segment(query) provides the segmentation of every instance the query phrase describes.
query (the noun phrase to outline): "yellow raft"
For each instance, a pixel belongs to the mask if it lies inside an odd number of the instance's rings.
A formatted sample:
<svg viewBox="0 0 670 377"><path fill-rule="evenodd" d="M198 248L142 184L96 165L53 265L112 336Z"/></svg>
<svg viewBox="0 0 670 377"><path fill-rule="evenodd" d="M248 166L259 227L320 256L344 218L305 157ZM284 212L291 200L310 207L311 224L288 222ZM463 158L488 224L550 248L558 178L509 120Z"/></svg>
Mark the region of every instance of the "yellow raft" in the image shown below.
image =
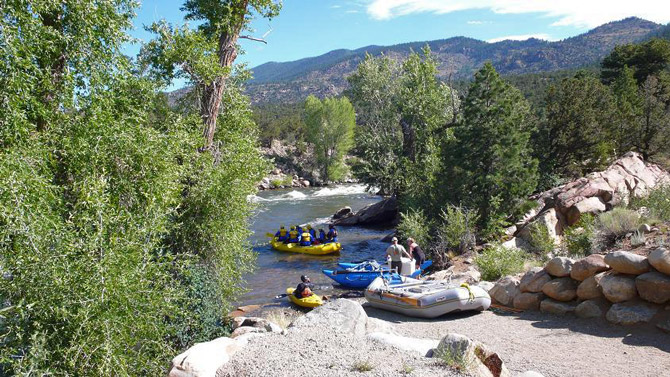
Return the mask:
<svg viewBox="0 0 670 377"><path fill-rule="evenodd" d="M325 255L339 252L341 249L341 243L328 243L316 245L308 246L301 246L297 243L290 243L286 244L281 241L279 241L274 237L270 242L273 248L280 251L293 252L303 253L313 255Z"/></svg>
<svg viewBox="0 0 670 377"><path fill-rule="evenodd" d="M290 302L302 307L313 308L317 307L323 304L322 298L316 294L300 299L293 295L295 288L286 288L286 292Z"/></svg>

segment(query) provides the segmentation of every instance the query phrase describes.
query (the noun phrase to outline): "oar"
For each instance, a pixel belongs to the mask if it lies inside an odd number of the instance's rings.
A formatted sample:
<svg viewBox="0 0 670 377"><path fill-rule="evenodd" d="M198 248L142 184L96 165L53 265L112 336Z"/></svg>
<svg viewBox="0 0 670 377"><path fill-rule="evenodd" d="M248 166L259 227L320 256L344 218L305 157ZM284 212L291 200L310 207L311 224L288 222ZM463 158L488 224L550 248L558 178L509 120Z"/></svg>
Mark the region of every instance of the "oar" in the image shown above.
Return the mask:
<svg viewBox="0 0 670 377"><path fill-rule="evenodd" d="M288 296L288 294L284 293L276 296L275 295L275 299L278 299L283 298Z"/></svg>
<svg viewBox="0 0 670 377"><path fill-rule="evenodd" d="M274 234L267 232L269 233L265 233L266 237L269 237L274 238L275 236Z"/></svg>

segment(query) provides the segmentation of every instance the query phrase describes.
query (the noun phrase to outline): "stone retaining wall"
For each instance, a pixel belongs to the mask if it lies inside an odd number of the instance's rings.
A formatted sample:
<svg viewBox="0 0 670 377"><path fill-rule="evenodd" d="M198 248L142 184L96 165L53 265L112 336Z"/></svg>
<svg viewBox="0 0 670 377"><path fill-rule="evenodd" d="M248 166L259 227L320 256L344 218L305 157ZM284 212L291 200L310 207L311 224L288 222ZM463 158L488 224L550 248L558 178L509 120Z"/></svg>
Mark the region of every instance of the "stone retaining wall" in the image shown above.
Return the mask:
<svg viewBox="0 0 670 377"><path fill-rule="evenodd" d="M543 312L562 315L572 313L583 318L605 317L609 321L616 324L625 325L652 323L663 331L670 332L670 250L662 247L653 250L647 257L624 251L616 251L603 255L594 254L578 260L562 257L553 258L543 267L533 268L521 276L509 276L499 280L489 293L494 300L500 304L526 310L539 310Z"/></svg>

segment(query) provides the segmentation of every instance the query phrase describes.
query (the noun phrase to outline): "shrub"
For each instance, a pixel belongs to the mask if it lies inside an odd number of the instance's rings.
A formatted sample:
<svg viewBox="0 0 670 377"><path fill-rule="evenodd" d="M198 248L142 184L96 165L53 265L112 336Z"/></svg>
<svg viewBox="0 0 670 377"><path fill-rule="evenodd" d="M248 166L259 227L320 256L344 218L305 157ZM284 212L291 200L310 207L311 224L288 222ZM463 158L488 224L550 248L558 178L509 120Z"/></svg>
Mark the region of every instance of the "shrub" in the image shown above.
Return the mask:
<svg viewBox="0 0 670 377"><path fill-rule="evenodd" d="M578 223L564 230L563 241L563 246L570 256L578 257L585 256L591 253L593 247L595 228L595 217L591 214L582 214Z"/></svg>
<svg viewBox="0 0 670 377"><path fill-rule="evenodd" d="M475 259L481 273L483 280L494 281L506 275L517 273L523 271L527 256L525 252L519 249L513 248L506 248L499 244L495 244L484 249Z"/></svg>
<svg viewBox="0 0 670 377"><path fill-rule="evenodd" d="M670 221L670 185L665 185L651 191L647 197L643 198L635 198L631 199L630 207L634 208L647 207L652 218L664 221Z"/></svg>
<svg viewBox="0 0 670 377"><path fill-rule="evenodd" d="M417 210L411 209L408 211L399 215L401 215L401 219L397 227L397 231L401 239L413 238L420 246L427 247L430 240L430 223L426 218L422 210Z"/></svg>
<svg viewBox="0 0 670 377"><path fill-rule="evenodd" d="M281 182L281 184L285 186L289 186L289 187L293 185L293 176L289 175L286 175Z"/></svg>
<svg viewBox="0 0 670 377"><path fill-rule="evenodd" d="M270 183L272 187L277 188L282 186L283 185L283 181L280 179L272 179Z"/></svg>
<svg viewBox="0 0 670 377"><path fill-rule="evenodd" d="M555 246L554 240L551 236L546 226L538 222L533 222L529 227L529 236L528 241L530 245L532 251L539 254L544 255L554 250Z"/></svg>
<svg viewBox="0 0 670 377"><path fill-rule="evenodd" d="M362 372L360 373L372 371L375 367L368 361L357 361L352 367L352 371Z"/></svg>
<svg viewBox="0 0 670 377"><path fill-rule="evenodd" d="M478 216L476 212L472 210L458 206L451 205L442 211L440 216L442 221L437 230L440 249L451 249L456 251L461 254L474 246L476 241L475 236L475 225L478 220Z"/></svg>
<svg viewBox="0 0 670 377"><path fill-rule="evenodd" d="M635 247L645 245L646 241L646 239L645 234L641 232L638 230L632 235L630 240L631 242L631 246Z"/></svg>
<svg viewBox="0 0 670 377"><path fill-rule="evenodd" d="M613 245L624 236L628 233L636 231L640 224L640 215L635 211L623 208L616 208L611 211L599 214L596 224L597 228L596 235L596 245L598 249L604 249Z"/></svg>

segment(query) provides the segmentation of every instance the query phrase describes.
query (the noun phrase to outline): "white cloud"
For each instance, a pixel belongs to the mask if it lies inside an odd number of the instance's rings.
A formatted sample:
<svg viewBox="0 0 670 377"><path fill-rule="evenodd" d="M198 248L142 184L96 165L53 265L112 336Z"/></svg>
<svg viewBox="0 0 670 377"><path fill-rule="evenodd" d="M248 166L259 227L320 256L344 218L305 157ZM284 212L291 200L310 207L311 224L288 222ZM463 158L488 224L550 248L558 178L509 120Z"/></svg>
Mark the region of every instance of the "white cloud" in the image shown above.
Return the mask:
<svg viewBox="0 0 670 377"><path fill-rule="evenodd" d="M356 13L360 13L360 11L358 10L349 10L345 11L345 13L352 14Z"/></svg>
<svg viewBox="0 0 670 377"><path fill-rule="evenodd" d="M475 25L490 24L493 22L489 21L483 21L475 20L466 21L468 22L466 23L470 25Z"/></svg>
<svg viewBox="0 0 670 377"><path fill-rule="evenodd" d="M611 0L367 0L367 12L373 19L384 20L415 13L429 13L444 14L458 11L478 9L487 10L501 14L519 14L538 13L545 16L556 17L559 21L553 22L552 26L565 26L594 27L612 21L634 16L661 23L666 23L670 21L670 6L667 0L639 0L635 1Z"/></svg>
<svg viewBox="0 0 670 377"><path fill-rule="evenodd" d="M341 5L333 5L329 8L336 9L341 8Z"/></svg>
<svg viewBox="0 0 670 377"><path fill-rule="evenodd" d="M547 34L525 34L523 35L513 35L495 38L487 40L487 42L492 43L499 42L505 40L512 40L521 41L533 38L550 41L554 40Z"/></svg>

